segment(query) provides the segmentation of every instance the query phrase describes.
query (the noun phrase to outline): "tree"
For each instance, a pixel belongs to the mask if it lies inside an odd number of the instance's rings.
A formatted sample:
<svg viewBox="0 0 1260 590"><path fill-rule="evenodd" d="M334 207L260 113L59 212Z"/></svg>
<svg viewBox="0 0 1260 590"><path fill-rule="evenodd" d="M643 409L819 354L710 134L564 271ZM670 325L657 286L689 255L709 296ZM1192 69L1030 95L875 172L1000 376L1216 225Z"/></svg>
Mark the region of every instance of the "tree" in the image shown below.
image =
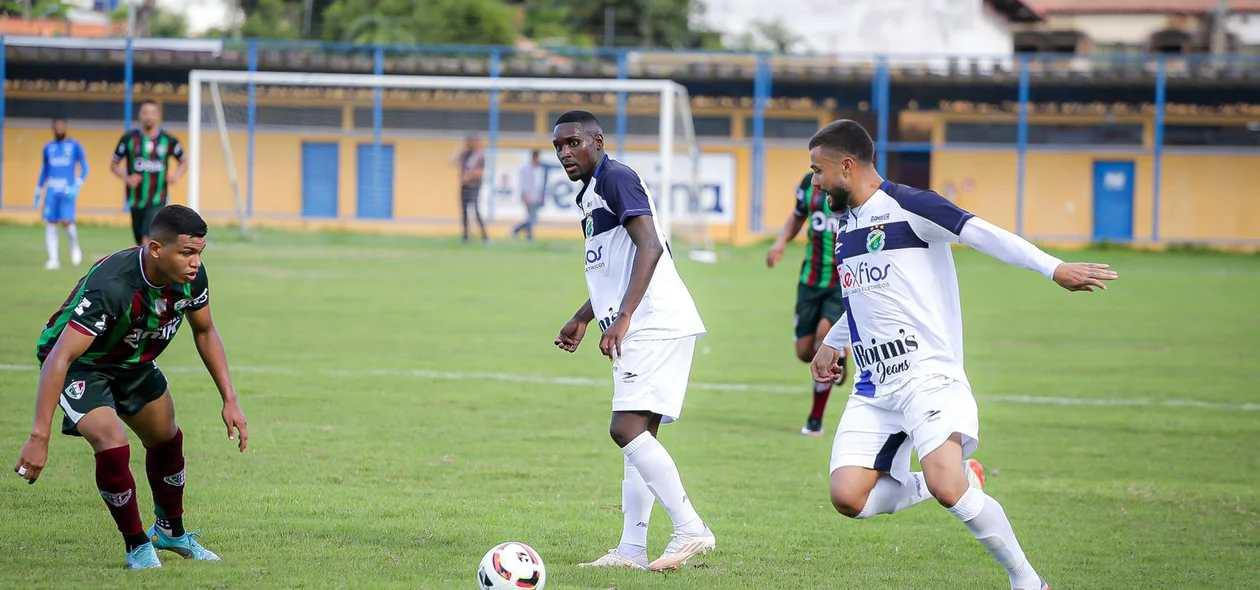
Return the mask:
<svg viewBox="0 0 1260 590"><path fill-rule="evenodd" d="M692 26L703 15L704 5L698 0L526 0L526 14L525 33L534 38L556 37L561 32L567 31L571 37L582 36L595 44L603 44L608 16L612 17L613 45L623 47L672 48L692 48L711 47L716 44L716 36Z"/></svg>
<svg viewBox="0 0 1260 590"><path fill-rule="evenodd" d="M323 35L326 40L387 44L450 44L495 45L511 44L517 35L512 22L512 10L498 0L334 0L323 14Z"/></svg>
<svg viewBox="0 0 1260 590"><path fill-rule="evenodd" d="M793 32L790 27L779 18L771 20L756 20L751 23L751 29L744 32L738 36L734 44L735 49L746 51L772 50L781 53L789 53L795 45L804 40L801 36Z"/></svg>
<svg viewBox="0 0 1260 590"><path fill-rule="evenodd" d="M24 0L0 0L0 14L11 16L29 17L35 19L59 19L67 17L69 8L63 0L32 0L28 2ZM29 16L27 12L28 5L30 10Z"/></svg>
<svg viewBox="0 0 1260 590"><path fill-rule="evenodd" d="M301 22L301 11L303 7L298 2L287 2L283 0L252 0L241 4L246 17L240 29L241 36L248 39L273 39L294 40L302 37ZM247 9L246 4L250 5Z"/></svg>

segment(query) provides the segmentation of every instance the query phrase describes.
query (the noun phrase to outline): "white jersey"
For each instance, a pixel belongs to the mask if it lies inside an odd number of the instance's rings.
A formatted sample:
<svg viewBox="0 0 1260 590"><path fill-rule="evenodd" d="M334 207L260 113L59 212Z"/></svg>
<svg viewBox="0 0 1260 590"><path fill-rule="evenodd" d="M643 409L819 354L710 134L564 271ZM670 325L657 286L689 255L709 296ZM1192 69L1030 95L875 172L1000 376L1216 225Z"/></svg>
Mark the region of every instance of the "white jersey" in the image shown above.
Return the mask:
<svg viewBox="0 0 1260 590"><path fill-rule="evenodd" d="M967 383L963 367L962 323L957 278L949 243L958 242L964 226L973 216L936 193L885 181L869 200L860 207L849 211L842 232L837 236L835 257L844 297L852 354L859 371L854 387L854 396L879 397L898 391L910 378L936 374Z"/></svg>
<svg viewBox="0 0 1260 590"><path fill-rule="evenodd" d="M583 186L576 199L583 215L582 225L585 236L585 274L591 303L601 332L606 331L616 319L630 280L636 248L624 224L635 216L650 216L659 239L666 249L657 264L647 290L631 320L626 339L673 339L704 334L706 330L690 294L677 272L669 247L656 221L654 205L646 187L636 172L624 164L605 156L596 169L591 181Z"/></svg>

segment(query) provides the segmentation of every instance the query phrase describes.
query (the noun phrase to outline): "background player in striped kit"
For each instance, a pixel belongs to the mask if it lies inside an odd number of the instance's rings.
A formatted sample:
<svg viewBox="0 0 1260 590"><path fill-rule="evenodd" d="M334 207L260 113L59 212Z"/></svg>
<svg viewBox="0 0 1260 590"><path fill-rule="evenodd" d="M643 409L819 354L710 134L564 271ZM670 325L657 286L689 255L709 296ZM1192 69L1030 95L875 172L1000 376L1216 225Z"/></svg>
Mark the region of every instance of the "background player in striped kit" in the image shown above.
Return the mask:
<svg viewBox="0 0 1260 590"><path fill-rule="evenodd" d="M232 384L224 346L210 314L207 274L201 263L207 226L194 210L175 204L159 212L153 220L153 240L144 246L119 251L94 264L48 321L37 345L37 357L41 365L34 424L13 471L33 484L45 468L52 422L58 405L63 411L62 433L84 437L95 451L96 485L125 541L127 566L131 569L162 567L154 549L167 549L185 558L218 561L218 556L204 548L183 526L183 492L186 478L182 433L175 421L174 407L166 378L155 364L185 318L191 323L197 348L223 399L222 420L242 453L247 441L246 421ZM136 501L135 482L129 467L130 450L124 424L137 434L146 449L146 469L158 521L145 534Z"/></svg>
<svg viewBox="0 0 1260 590"><path fill-rule="evenodd" d="M802 180L796 191L796 204L767 255L767 267L774 268L784 255L787 244L808 224L805 256L800 269L794 317L796 356L805 363L811 362L823 339L844 313L843 297L840 283L841 273L836 270L834 255L835 238L842 224L844 210L833 210L825 193L813 186L811 171ZM833 387L844 382L846 365L842 356L837 365L842 371L835 381L815 382L813 386L813 403L805 425L801 430L801 435L820 436L824 431L822 420L828 399ZM848 349L841 349L841 354L845 355Z"/></svg>
<svg viewBox="0 0 1260 590"><path fill-rule="evenodd" d="M54 139L43 147L41 170L33 205L38 208L43 197L43 217L46 222L46 243L48 258L45 268L51 270L60 269L58 225L63 226L69 242L71 263L77 267L82 261L82 254L79 244L76 224L76 199L83 183L87 178L89 171L84 149L78 141L67 137L67 121L61 117L52 120Z"/></svg>
<svg viewBox="0 0 1260 590"><path fill-rule="evenodd" d="M149 239L149 228L155 215L167 204L169 196L169 185L177 183L185 172L188 164L181 144L177 139L160 128L161 110L155 101L145 100L139 106L140 129L132 129L120 139L113 156L112 172L124 181L126 188L126 205L131 210L133 236L137 245L144 245ZM174 157L181 165L172 173L168 173L168 160Z"/></svg>

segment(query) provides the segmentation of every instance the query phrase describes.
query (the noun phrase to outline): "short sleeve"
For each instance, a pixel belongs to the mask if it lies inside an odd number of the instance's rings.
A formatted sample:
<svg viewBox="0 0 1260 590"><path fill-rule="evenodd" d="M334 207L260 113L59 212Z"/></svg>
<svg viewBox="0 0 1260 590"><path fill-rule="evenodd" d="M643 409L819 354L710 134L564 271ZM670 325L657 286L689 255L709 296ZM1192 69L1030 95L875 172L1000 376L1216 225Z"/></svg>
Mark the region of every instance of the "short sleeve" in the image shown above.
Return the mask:
<svg viewBox="0 0 1260 590"><path fill-rule="evenodd" d="M94 276L89 278L71 312L69 322L70 327L88 336L97 337L109 332L121 320L127 315L131 302L130 294L112 279L104 278L98 279Z"/></svg>
<svg viewBox="0 0 1260 590"><path fill-rule="evenodd" d="M188 294L189 302L183 310L186 312L199 310L204 308L209 305L208 277L206 268L203 264L199 269L197 277L189 284L189 289Z"/></svg>
<svg viewBox="0 0 1260 590"><path fill-rule="evenodd" d="M172 144L170 152L173 157L182 162L185 158L185 153L182 146L182 143L177 139L172 136L170 139Z"/></svg>
<svg viewBox="0 0 1260 590"><path fill-rule="evenodd" d="M806 175L796 190L795 197L796 197L795 214L800 217L807 217L809 214L812 183L812 173Z"/></svg>
<svg viewBox="0 0 1260 590"><path fill-rule="evenodd" d="M889 194L907 213L909 223L919 237L928 242L959 242L962 229L974 215L951 202L936 192L896 185Z"/></svg>
<svg viewBox="0 0 1260 590"><path fill-rule="evenodd" d="M648 194L637 174L623 166L610 169L599 179L599 193L618 220L622 224L632 217L646 215L650 216L652 212Z"/></svg>
<svg viewBox="0 0 1260 590"><path fill-rule="evenodd" d="M128 151L129 135L124 135L119 141L114 152L113 159L116 162L126 157Z"/></svg>

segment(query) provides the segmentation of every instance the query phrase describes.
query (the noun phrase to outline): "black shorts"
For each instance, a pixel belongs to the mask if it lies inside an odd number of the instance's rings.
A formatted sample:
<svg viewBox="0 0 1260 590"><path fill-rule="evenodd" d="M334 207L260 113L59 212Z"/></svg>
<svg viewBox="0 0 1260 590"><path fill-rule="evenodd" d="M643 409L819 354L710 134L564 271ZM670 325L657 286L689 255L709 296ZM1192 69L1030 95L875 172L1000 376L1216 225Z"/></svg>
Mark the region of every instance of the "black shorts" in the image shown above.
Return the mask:
<svg viewBox="0 0 1260 590"><path fill-rule="evenodd" d="M798 285L794 322L796 339L815 335L820 321L824 318L834 324L844 313L843 295L841 287L827 288L813 287L802 284Z"/></svg>
<svg viewBox="0 0 1260 590"><path fill-rule="evenodd" d="M133 234L136 244L140 245L144 237L150 236L150 228L153 218L163 206L150 206L148 207L131 209L131 214Z"/></svg>
<svg viewBox="0 0 1260 590"><path fill-rule="evenodd" d="M158 399L167 391L168 385L167 379L154 363L147 363L134 367L99 367L74 363L68 371L58 403L65 414L62 425L63 435L81 436L76 427L77 422L90 411L100 407L111 407L121 416L135 415L146 405Z"/></svg>

